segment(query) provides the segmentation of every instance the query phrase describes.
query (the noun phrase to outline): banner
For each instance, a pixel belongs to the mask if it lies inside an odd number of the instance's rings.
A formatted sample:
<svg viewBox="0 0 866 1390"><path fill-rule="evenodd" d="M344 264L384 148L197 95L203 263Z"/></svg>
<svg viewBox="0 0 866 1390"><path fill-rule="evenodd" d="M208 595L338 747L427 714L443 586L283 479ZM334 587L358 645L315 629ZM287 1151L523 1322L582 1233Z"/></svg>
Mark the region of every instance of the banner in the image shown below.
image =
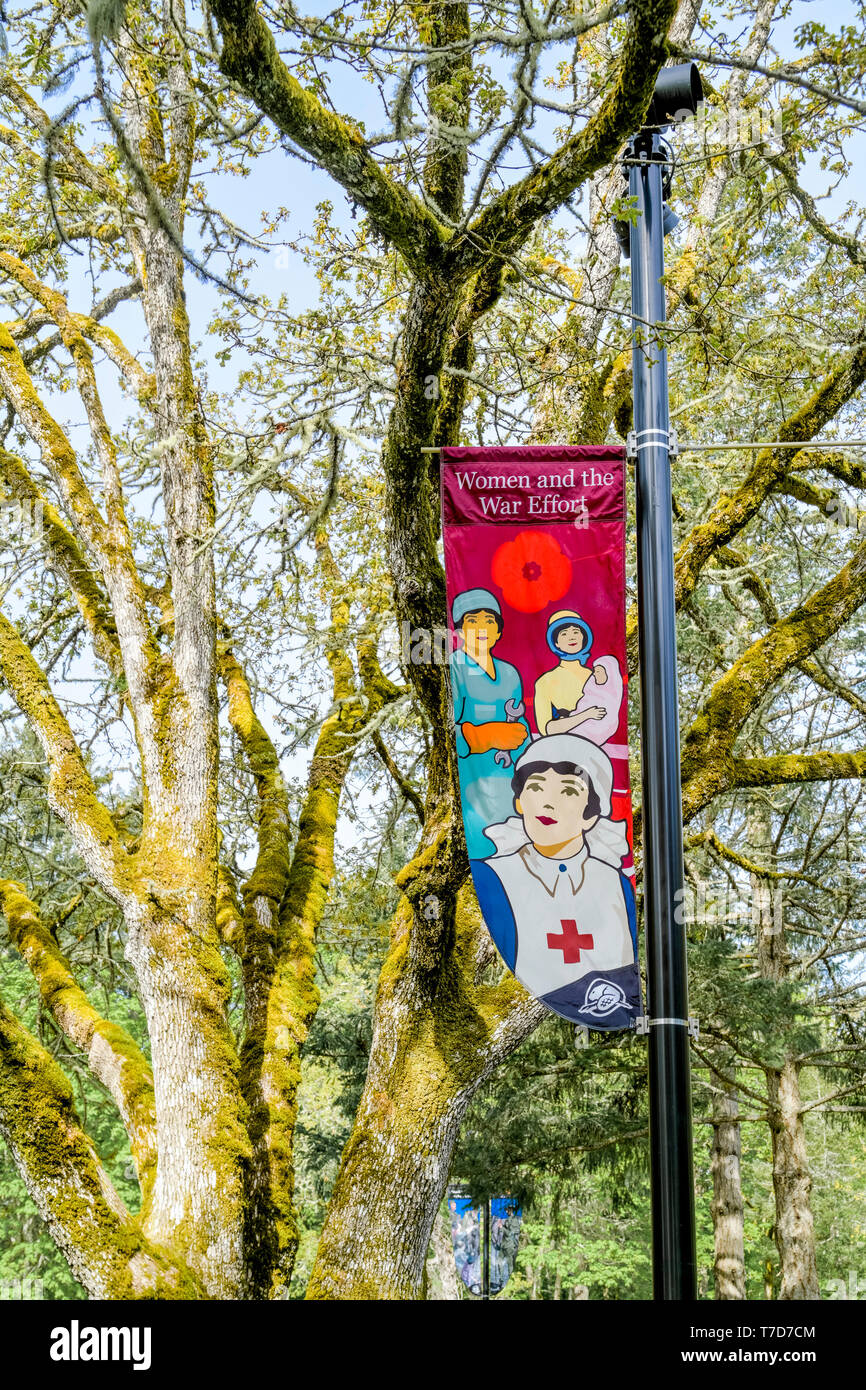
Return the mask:
<svg viewBox="0 0 866 1390"><path fill-rule="evenodd" d="M625 646L625 453L618 447L443 448L441 462L444 551L452 646L450 669L463 818L474 883L487 926L508 969L554 1012L594 1029L628 1029L641 1011L637 952L627 731L627 672Z"/></svg>

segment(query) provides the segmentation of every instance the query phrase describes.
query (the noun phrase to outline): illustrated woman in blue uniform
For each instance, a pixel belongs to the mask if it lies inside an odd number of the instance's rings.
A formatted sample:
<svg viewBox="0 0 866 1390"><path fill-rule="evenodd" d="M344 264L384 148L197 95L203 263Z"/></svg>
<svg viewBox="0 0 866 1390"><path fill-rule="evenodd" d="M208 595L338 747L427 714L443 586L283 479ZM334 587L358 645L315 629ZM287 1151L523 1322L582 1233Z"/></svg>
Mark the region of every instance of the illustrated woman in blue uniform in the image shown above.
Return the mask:
<svg viewBox="0 0 866 1390"><path fill-rule="evenodd" d="M531 736L525 718L520 674L514 666L493 656L493 650L503 631L501 606L495 596L484 588L463 591L452 603L453 626L463 634L463 649L452 654L451 678L461 790L468 852L471 859L483 859L494 852L494 844L485 834L486 827L504 819L512 811L512 763Z"/></svg>

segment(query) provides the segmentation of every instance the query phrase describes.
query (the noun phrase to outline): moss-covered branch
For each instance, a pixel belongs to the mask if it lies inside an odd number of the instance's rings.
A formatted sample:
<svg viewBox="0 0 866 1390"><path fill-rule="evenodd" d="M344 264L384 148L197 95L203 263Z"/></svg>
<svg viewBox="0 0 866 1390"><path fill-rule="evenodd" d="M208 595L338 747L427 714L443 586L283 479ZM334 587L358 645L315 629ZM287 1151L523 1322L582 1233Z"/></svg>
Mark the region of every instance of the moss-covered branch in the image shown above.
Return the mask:
<svg viewBox="0 0 866 1390"><path fill-rule="evenodd" d="M87 867L106 892L122 907L127 903L130 884L127 858L107 809L100 801L78 745L42 670L14 627L4 615L0 613L0 673L13 698L39 739L49 767L48 802L65 823Z"/></svg>
<svg viewBox="0 0 866 1390"><path fill-rule="evenodd" d="M53 418L40 398L7 326L0 324L0 385L23 423L30 437L40 450L44 463L54 478L76 526L96 554L104 554L107 540L105 524L94 503L79 467L74 449L61 427Z"/></svg>
<svg viewBox="0 0 866 1390"><path fill-rule="evenodd" d="M243 912L238 895L236 882L233 874L227 866L221 863L218 868L217 881L216 916L216 928L221 941L235 951L239 958L243 959L245 934L244 927Z"/></svg>
<svg viewBox="0 0 866 1390"><path fill-rule="evenodd" d="M92 359L92 348L81 329L79 317L70 312L64 296L57 290L41 282L28 266L18 258L0 249L0 269L45 308L58 327L63 344L69 353L76 371L79 393L87 414L91 436L103 471L103 493L111 536L111 550L113 554L130 549L129 531L124 509L122 490L114 441L105 416Z"/></svg>
<svg viewBox="0 0 866 1390"><path fill-rule="evenodd" d="M779 871L759 864L740 853L720 839L714 830L710 828L688 838L684 845L685 850L703 847L711 849L718 857L736 864L750 874L776 881L803 881L814 887L821 887L820 881L811 876L794 871Z"/></svg>
<svg viewBox="0 0 866 1390"><path fill-rule="evenodd" d="M736 576L742 586L757 602L766 623L771 626L778 621L780 616L776 603L768 586L762 577L748 562L745 556L732 547L726 546L719 549L716 556L722 563L739 572Z"/></svg>
<svg viewBox="0 0 866 1390"><path fill-rule="evenodd" d="M793 466L790 450L765 449L759 453L754 466L745 480L732 495L721 494L706 520L695 526L677 552L675 567L675 587L677 606L682 607L693 594L704 566L712 555L732 540L753 518L769 493L782 481ZM777 428L777 438L804 442L814 437L856 392L866 379L866 336L862 336L856 346L825 378L809 398Z"/></svg>
<svg viewBox="0 0 866 1390"><path fill-rule="evenodd" d="M780 617L775 601L767 585L759 574L749 566L745 558L731 547L723 547L718 553L718 558L724 563L736 568L739 572L737 577L743 588L755 598L768 625L772 626L778 622ZM816 685L841 699L862 714L866 715L866 701L831 673L814 657L805 657L796 664Z"/></svg>
<svg viewBox="0 0 866 1390"><path fill-rule="evenodd" d="M504 191L477 215L463 236L456 239L448 259L464 273L477 267L490 256L510 255L522 245L537 222L561 206L586 179L613 160L626 137L640 127L667 51L667 30L677 10L677 0L635 0L630 6L628 27L607 96L579 132L568 139L556 153L520 181Z"/></svg>
<svg viewBox="0 0 866 1390"><path fill-rule="evenodd" d="M31 1196L74 1273L92 1297L106 1299L201 1298L206 1295L189 1271L143 1237L102 1167L93 1144L82 1129L74 1107L71 1086L53 1058L0 1003L0 1129Z"/></svg>
<svg viewBox="0 0 866 1390"><path fill-rule="evenodd" d="M142 289L140 280L134 279L113 289L94 305L88 314L68 311L77 332L97 345L114 364L127 384L141 402L150 401L154 390L153 377L140 364L113 329L103 322L120 304L139 295ZM53 315L41 309L8 326L11 335L16 342L25 342L53 320ZM32 346L22 351L22 359L29 368L63 343L62 334L55 332L39 340ZM66 228L66 240L81 239L106 240L99 235L101 228L89 224L80 224L75 228ZM121 235L121 230L113 226L114 240ZM18 251L18 259L24 259L25 251L22 246Z"/></svg>
<svg viewBox="0 0 866 1390"><path fill-rule="evenodd" d="M797 458L791 467L803 472L808 469L825 471L853 488L866 490L866 464L859 458L847 453L830 450L818 450L805 453Z"/></svg>
<svg viewBox="0 0 866 1390"><path fill-rule="evenodd" d="M402 185L381 168L367 148L364 138L357 126L329 110L291 74L280 57L273 35L252 0L212 0L211 11L219 27L223 42L220 65L224 74L239 85L280 131L308 153L368 212L376 228L400 251L407 263L422 274L439 260L447 235L433 214Z"/></svg>
<svg viewBox="0 0 866 1390"><path fill-rule="evenodd" d="M821 751L813 753L780 755L762 758L732 759L729 766L729 783L731 787L755 787L804 783L813 781L859 779L866 777L866 751L844 752Z"/></svg>
<svg viewBox="0 0 866 1390"><path fill-rule="evenodd" d="M799 665L828 640L866 600L866 544L860 545L849 563L823 587L751 645L716 683L683 740L682 757L683 805L684 819L688 821L720 791L733 786L733 749L739 733L773 685L790 669Z"/></svg>
<svg viewBox="0 0 866 1390"><path fill-rule="evenodd" d="M800 476L787 473L775 486L773 491L783 496L788 496L806 505L812 506L825 515L836 499L836 493L829 489L819 487Z"/></svg>
<svg viewBox="0 0 866 1390"><path fill-rule="evenodd" d="M427 91L432 126L424 169L424 190L435 209L451 223L456 222L462 210L464 182L468 163L466 144L460 137L469 123L469 86L471 79L471 53L468 42L470 31L469 7L465 0L423 0L415 8L419 36L434 50L446 50L437 56L432 55L427 66Z"/></svg>
<svg viewBox="0 0 866 1390"><path fill-rule="evenodd" d="M816 659L808 658L799 663L800 669L820 688L837 697L857 711L862 716L866 716L866 701L853 690L835 677Z"/></svg>
<svg viewBox="0 0 866 1390"><path fill-rule="evenodd" d="M50 931L43 925L38 911L21 884L0 878L0 909L6 917L11 939L36 979L43 1004L75 1047L86 1055L91 1071L112 1096L128 1134L145 1206L156 1173L156 1123L152 1073L148 1062L126 1030L105 1018L95 1009L75 979L69 963Z"/></svg>
<svg viewBox="0 0 866 1390"><path fill-rule="evenodd" d="M88 565L79 543L63 522L57 510L46 500L24 464L17 456L0 447L0 476L11 497L32 507L42 506L42 540L50 563L67 585L85 621L97 654L106 664L117 679L123 675L123 666L115 622L101 585Z"/></svg>
<svg viewBox="0 0 866 1390"><path fill-rule="evenodd" d="M84 187L119 209L125 209L127 201L126 191L122 184L113 182L106 172L96 167L73 142L68 125L58 132L53 119L12 75L7 63L0 70L0 93L10 101L38 135L52 138L52 173ZM0 126L0 140L12 145L18 155L30 159L37 173L42 163L41 152L16 132Z"/></svg>
<svg viewBox="0 0 866 1390"><path fill-rule="evenodd" d="M405 800L412 806L420 825L424 825L425 813L423 802L419 794L408 778L404 776L380 734L377 730L372 736L373 745L382 763Z"/></svg>
<svg viewBox="0 0 866 1390"><path fill-rule="evenodd" d="M149 403L155 391L153 377L138 362L114 330L100 321L100 312L107 313L123 300L134 297L142 289L139 281L133 281L130 285L124 286L100 304L95 306L92 314L74 313L70 311L70 318L77 333L94 343L116 367L129 388L133 391L141 403ZM21 356L28 367L63 343L62 335L58 332L40 339L34 347L24 351ZM13 337L18 338L14 325L9 329Z"/></svg>
<svg viewBox="0 0 866 1390"><path fill-rule="evenodd" d="M241 745L257 788L258 853L255 866L245 886L245 897L254 902L259 899L267 900L254 909L254 913L272 912L274 920L285 890L290 861L290 824L287 794L273 743L256 714L248 681L238 661L230 650L224 650L219 657L219 670L227 692L229 721Z"/></svg>

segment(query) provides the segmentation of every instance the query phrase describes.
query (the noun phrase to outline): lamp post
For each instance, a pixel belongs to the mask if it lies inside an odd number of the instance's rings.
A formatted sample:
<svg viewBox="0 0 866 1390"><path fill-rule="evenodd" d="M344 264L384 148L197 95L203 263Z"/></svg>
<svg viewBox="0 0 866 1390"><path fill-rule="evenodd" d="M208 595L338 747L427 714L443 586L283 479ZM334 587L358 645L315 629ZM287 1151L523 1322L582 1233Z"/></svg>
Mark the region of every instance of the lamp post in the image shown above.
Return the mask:
<svg viewBox="0 0 866 1390"><path fill-rule="evenodd" d="M664 202L668 153L660 129L696 110L703 91L695 65L684 64L661 70L645 126L631 139L626 156L629 191L638 215L630 228L631 294L633 321L633 400L637 526L644 892L648 994L651 1182L654 1299L687 1301L697 1297L692 1156L688 1004L685 931L677 909L683 900L683 860L670 460L670 429L666 351L661 336L666 318L663 235L676 222Z"/></svg>
<svg viewBox="0 0 866 1390"><path fill-rule="evenodd" d="M484 1201L483 1215L482 1250L482 1297L485 1301L490 1299L490 1217L491 1205L490 1200L488 1196Z"/></svg>

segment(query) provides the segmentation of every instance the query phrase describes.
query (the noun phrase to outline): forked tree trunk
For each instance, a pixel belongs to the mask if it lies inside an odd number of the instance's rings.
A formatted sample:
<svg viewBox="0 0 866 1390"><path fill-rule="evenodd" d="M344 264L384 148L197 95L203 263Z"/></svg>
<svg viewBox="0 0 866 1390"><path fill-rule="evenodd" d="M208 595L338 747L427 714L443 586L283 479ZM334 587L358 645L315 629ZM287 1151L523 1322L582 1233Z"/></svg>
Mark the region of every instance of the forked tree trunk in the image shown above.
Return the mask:
<svg viewBox="0 0 866 1390"><path fill-rule="evenodd" d="M189 1266L200 1276L211 1298L235 1299L244 1296L243 1246L244 1168L251 1147L242 1121L243 1107L233 1043L226 1018L230 982L213 933L210 940L201 938L183 917L179 904L177 913L130 924L127 954L136 972L152 1050L157 1121L158 1155L156 1179L151 1196L142 1209L142 1230L157 1245L183 1252Z"/></svg>
<svg viewBox="0 0 866 1390"><path fill-rule="evenodd" d="M460 1121L479 1084L537 1023L543 1010L510 978L496 987L478 983L488 949L486 934L462 894L459 913L441 903L442 921L421 921L405 897L397 916L392 949L383 969L376 1006L376 1023L365 1087L328 1210L307 1295L311 1299L413 1300L422 1297L424 1268L432 1227L444 1194ZM454 941L435 965L437 929Z"/></svg>
<svg viewBox="0 0 866 1390"><path fill-rule="evenodd" d="M741 1146L738 1099L735 1086L717 1077L713 1100L713 1137L711 1163L713 1186L712 1215L714 1234L714 1274L716 1300L741 1300L746 1298L744 1252L744 1211L741 1181Z"/></svg>

